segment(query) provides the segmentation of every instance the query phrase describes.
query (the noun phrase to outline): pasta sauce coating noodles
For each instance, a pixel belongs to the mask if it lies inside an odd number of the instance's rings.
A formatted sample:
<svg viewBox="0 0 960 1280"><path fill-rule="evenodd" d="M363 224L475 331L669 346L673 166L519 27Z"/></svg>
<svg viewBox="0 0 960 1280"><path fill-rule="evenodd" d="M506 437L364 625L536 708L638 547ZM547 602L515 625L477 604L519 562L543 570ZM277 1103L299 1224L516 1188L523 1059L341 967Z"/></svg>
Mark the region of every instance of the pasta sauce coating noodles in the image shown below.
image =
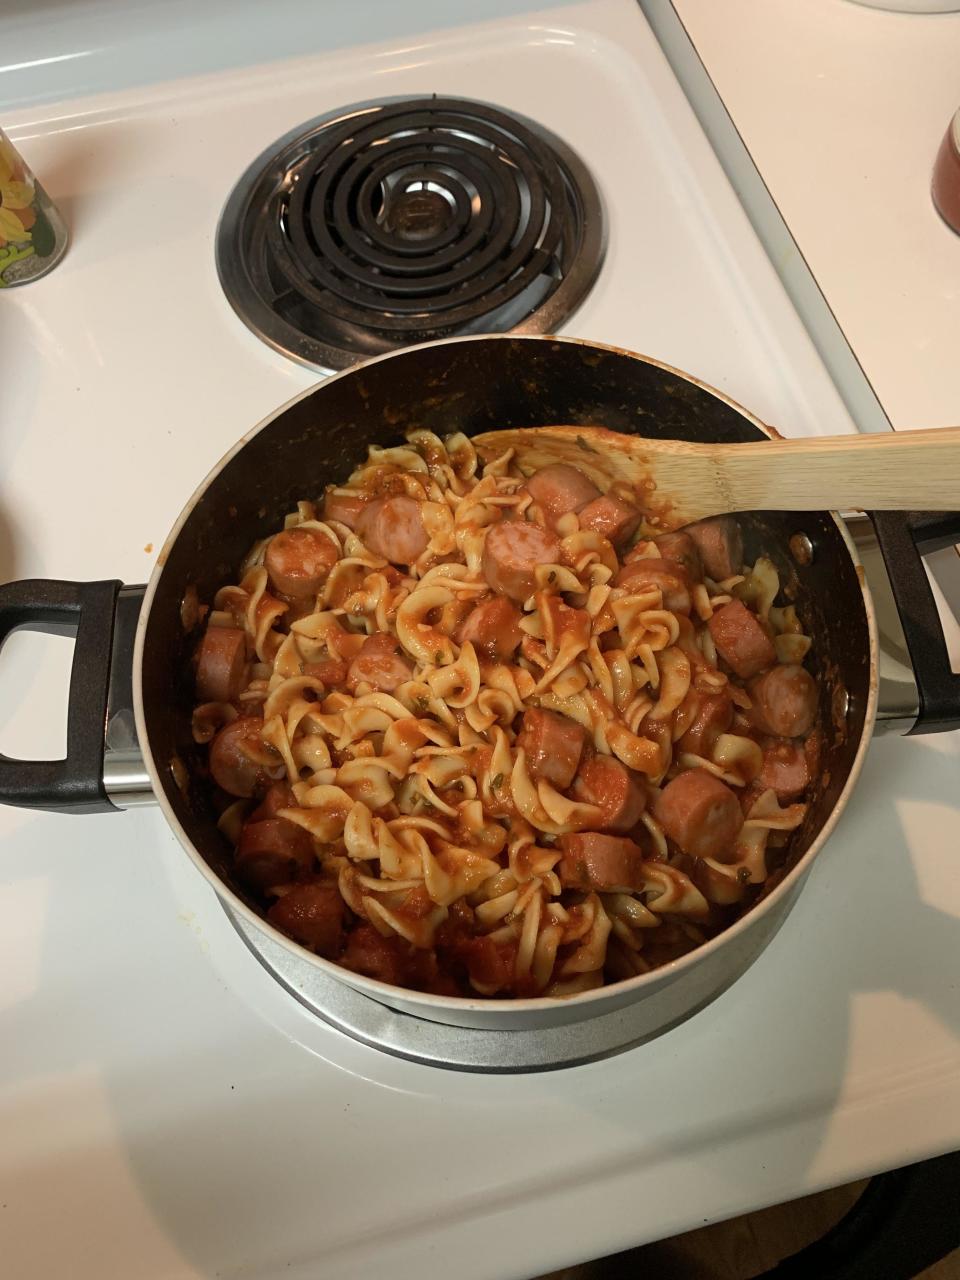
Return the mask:
<svg viewBox="0 0 960 1280"><path fill-rule="evenodd" d="M636 494L600 491L570 466L526 474L511 451L483 462L468 437L417 431L399 448L370 447L367 462L317 502L302 500L274 535L253 546L235 582L216 592L197 652L193 737L203 748L237 882L278 929L321 956L380 981L451 996L563 997L646 972L691 950L738 917L781 863L789 833L802 822L819 752L816 685L803 664L811 646L791 605L778 606L778 571L764 556L744 567L740 529L729 516L649 538Z"/></svg>

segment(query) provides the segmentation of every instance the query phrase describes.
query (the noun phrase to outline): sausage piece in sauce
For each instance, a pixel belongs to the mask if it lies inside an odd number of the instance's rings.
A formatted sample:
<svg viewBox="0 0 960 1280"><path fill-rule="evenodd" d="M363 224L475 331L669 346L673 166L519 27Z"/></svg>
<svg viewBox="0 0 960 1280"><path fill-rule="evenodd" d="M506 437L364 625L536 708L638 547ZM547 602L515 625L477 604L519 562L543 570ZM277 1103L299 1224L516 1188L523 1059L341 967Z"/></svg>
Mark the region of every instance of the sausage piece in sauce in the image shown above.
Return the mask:
<svg viewBox="0 0 960 1280"><path fill-rule="evenodd" d="M308 832L297 824L282 818L274 817L246 823L242 829L235 856L235 869L238 877L251 888L262 891L291 883L301 871L309 870L314 864L313 842Z"/></svg>
<svg viewBox="0 0 960 1280"><path fill-rule="evenodd" d="M509 600L499 596L481 601L459 625L455 632L454 637L458 644L471 643L482 659L499 662L509 661L522 641L522 632L519 625L522 615L516 605Z"/></svg>
<svg viewBox="0 0 960 1280"><path fill-rule="evenodd" d="M775 663L776 653L773 644L756 615L747 608L740 600L734 599L717 610L708 621L708 627L718 654L741 679L749 679Z"/></svg>
<svg viewBox="0 0 960 1280"><path fill-rule="evenodd" d="M715 857L731 846L743 823L739 801L733 791L711 773L700 768L682 772L662 789L653 806L654 815L667 834L684 852L696 857Z"/></svg>
<svg viewBox="0 0 960 1280"><path fill-rule="evenodd" d="M294 886L274 903L267 914L267 919L285 934L321 956L330 959L336 958L342 946L344 927L345 907L337 886L328 882L310 882Z"/></svg>
<svg viewBox="0 0 960 1280"><path fill-rule="evenodd" d="M753 702L750 717L755 727L775 737L793 738L805 736L813 726L817 708L817 688L812 676L803 667L796 664L777 665L750 683L748 690Z"/></svg>
<svg viewBox="0 0 960 1280"><path fill-rule="evenodd" d="M556 563L560 554L560 545L555 535L536 524L518 520L511 520L490 526L486 535L482 557L482 571L487 582L493 591L519 602L526 600L535 591L534 571L538 565Z"/></svg>
<svg viewBox="0 0 960 1280"><path fill-rule="evenodd" d="M596 832L584 832L560 836L559 843L563 856L557 869L563 887L586 891L609 892L631 892L643 887L643 854L639 845L627 838Z"/></svg>
<svg viewBox="0 0 960 1280"><path fill-rule="evenodd" d="M239 717L219 730L210 745L208 760L211 773L217 785L230 794L239 797L248 797L269 785L271 766L265 763L275 757L277 768L283 768L279 756L263 743L261 737L263 722L260 717Z"/></svg>
<svg viewBox="0 0 960 1280"><path fill-rule="evenodd" d="M688 531L678 530L656 537L656 546L662 559L667 563L681 568L689 581L694 584L703 580L703 562L696 542Z"/></svg>
<svg viewBox="0 0 960 1280"><path fill-rule="evenodd" d="M218 627L208 627L198 652L196 679L196 694L201 701L233 702L243 690L248 674L245 633L240 628Z"/></svg>
<svg viewBox="0 0 960 1280"><path fill-rule="evenodd" d="M619 833L628 832L638 823L646 806L646 792L642 779L621 762L612 756L598 754L586 758L582 763L573 784L572 793L577 800L598 806L603 816L595 823L601 830Z"/></svg>
<svg viewBox="0 0 960 1280"><path fill-rule="evenodd" d="M347 671L346 682L349 690L354 693L361 682L370 684L380 691L392 693L403 683L411 679L413 672L413 665L405 655L397 639L389 633L375 633L365 638L360 650L350 663Z"/></svg>
<svg viewBox="0 0 960 1280"><path fill-rule="evenodd" d="M636 532L641 520L641 513L638 508L613 494L608 493L599 496L580 509L578 515L580 527L596 532L616 545L625 541Z"/></svg>
<svg viewBox="0 0 960 1280"><path fill-rule="evenodd" d="M517 739L517 746L525 751L528 770L534 781L545 780L562 791L571 785L576 774L586 740L586 733L582 726L566 717L542 708L527 708L524 713L522 730Z"/></svg>
<svg viewBox="0 0 960 1280"><path fill-rule="evenodd" d="M414 498L402 495L376 498L367 505L358 518L356 531L370 551L395 564L410 565L424 552L429 541L423 521L422 504Z"/></svg>
<svg viewBox="0 0 960 1280"><path fill-rule="evenodd" d="M324 498L323 515L325 520L336 521L345 525L352 530L356 531L361 514L372 500L370 495L362 492L346 493L337 493L329 489Z"/></svg>
<svg viewBox="0 0 960 1280"><path fill-rule="evenodd" d="M699 521L685 527L684 532L691 537L699 549L705 571L709 577L718 582L741 573L743 566L743 541L740 526L732 516L721 516Z"/></svg>
<svg viewBox="0 0 960 1280"><path fill-rule="evenodd" d="M270 539L264 557L264 564L274 590L284 597L295 600L305 600L317 594L338 559L338 548L331 538L321 531L295 527L280 532Z"/></svg>
<svg viewBox="0 0 960 1280"><path fill-rule="evenodd" d="M801 745L794 741L775 740L764 746L763 763L757 782L763 790L773 789L781 803L787 803L799 799L811 782L808 753Z"/></svg>
<svg viewBox="0 0 960 1280"><path fill-rule="evenodd" d="M576 512L601 496L599 488L577 469L566 464L552 464L533 473L527 481L526 487L534 501L540 508L548 525L552 527L560 517L571 512Z"/></svg>

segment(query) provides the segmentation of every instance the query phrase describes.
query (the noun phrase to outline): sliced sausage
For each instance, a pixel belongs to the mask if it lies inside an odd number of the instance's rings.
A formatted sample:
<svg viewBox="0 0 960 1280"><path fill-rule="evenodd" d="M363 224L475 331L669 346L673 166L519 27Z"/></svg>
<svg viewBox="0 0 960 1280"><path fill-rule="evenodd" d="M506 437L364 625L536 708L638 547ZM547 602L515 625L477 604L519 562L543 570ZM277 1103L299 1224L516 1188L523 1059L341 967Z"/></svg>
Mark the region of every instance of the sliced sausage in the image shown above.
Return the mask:
<svg viewBox="0 0 960 1280"><path fill-rule="evenodd" d="M635 533L641 521L642 513L637 507L612 494L603 494L589 502L579 510L578 517L581 528L592 530L616 544L621 543Z"/></svg>
<svg viewBox="0 0 960 1280"><path fill-rule="evenodd" d="M769 743L764 749L762 769L757 780L763 790L774 789L780 802L790 802L800 797L811 781L808 756L804 748L795 742L782 740Z"/></svg>
<svg viewBox="0 0 960 1280"><path fill-rule="evenodd" d="M344 904L336 885L326 882L314 882L295 885L272 905L266 918L288 937L328 959L335 959L342 948L345 915Z"/></svg>
<svg viewBox="0 0 960 1280"><path fill-rule="evenodd" d="M210 770L215 782L225 791L237 797L248 797L267 786L272 779L265 761L275 754L261 739L262 719L258 717L240 717L219 730L210 745L208 760Z"/></svg>
<svg viewBox="0 0 960 1280"><path fill-rule="evenodd" d="M577 800L598 806L604 816L597 825L603 830L621 833L631 830L638 822L646 806L646 791L640 778L615 757L604 755L594 755L586 758L581 764L572 788L574 796Z"/></svg>
<svg viewBox="0 0 960 1280"><path fill-rule="evenodd" d="M586 733L583 727L571 719L548 710L529 707L524 713L522 730L517 739L517 746L525 751L528 769L534 781L545 780L562 791L570 786L576 774L586 739Z"/></svg>
<svg viewBox="0 0 960 1280"><path fill-rule="evenodd" d="M294 600L307 599L317 594L338 559L338 549L330 537L320 531L295 527L280 532L270 539L265 553L264 564L274 589L280 594Z"/></svg>
<svg viewBox="0 0 960 1280"><path fill-rule="evenodd" d="M324 500L323 509L324 520L336 521L345 525L352 530L356 531L361 514L372 499L369 494L359 492L347 494L327 490Z"/></svg>
<svg viewBox="0 0 960 1280"><path fill-rule="evenodd" d="M238 697L247 681L248 671L245 634L242 629L223 627L208 627L198 652L196 679L196 694L200 701L232 702Z"/></svg>
<svg viewBox="0 0 960 1280"><path fill-rule="evenodd" d="M757 617L740 600L734 599L717 610L708 621L708 628L718 653L741 679L749 679L775 663L776 653L772 643Z"/></svg>
<svg viewBox="0 0 960 1280"><path fill-rule="evenodd" d="M454 957L465 965L471 982L481 988L499 990L510 986L514 979L517 953L516 943L508 941L498 942L485 934L460 940L453 949Z"/></svg>
<svg viewBox="0 0 960 1280"><path fill-rule="evenodd" d="M565 464L553 464L540 469L529 477L526 487L534 501L542 510L546 523L552 528L558 519L565 514L577 511L601 495L599 488L576 468Z"/></svg>
<svg viewBox="0 0 960 1280"><path fill-rule="evenodd" d="M699 549L705 571L710 578L718 582L742 572L743 563L743 541L739 523L731 516L721 516L700 521L685 527L684 532L692 538Z"/></svg>
<svg viewBox="0 0 960 1280"><path fill-rule="evenodd" d="M509 600L499 596L481 601L459 625L453 636L458 644L471 643L481 656L491 661L504 662L510 659L520 644L523 634L519 625L522 615L519 609Z"/></svg>
<svg viewBox="0 0 960 1280"><path fill-rule="evenodd" d="M277 817L281 809L295 807L296 800L290 787L285 781L270 785L259 804L249 815L246 822L253 823L266 819Z"/></svg>
<svg viewBox="0 0 960 1280"><path fill-rule="evenodd" d="M339 961L343 966L359 974L395 985L402 981L404 965L404 946L396 936L384 937L368 924L362 924L353 930L348 938L346 948Z"/></svg>
<svg viewBox="0 0 960 1280"><path fill-rule="evenodd" d="M817 687L812 677L803 667L796 664L788 664L774 667L750 683L748 690L753 701L750 717L755 727L772 736L790 738L805 736L813 726L817 708Z"/></svg>
<svg viewBox="0 0 960 1280"><path fill-rule="evenodd" d="M261 892L277 886L288 884L297 878L298 873L312 868L314 861L313 841L308 832L297 824L281 818L274 817L246 823L242 829L235 856L235 868L238 878L253 889Z"/></svg>
<svg viewBox="0 0 960 1280"><path fill-rule="evenodd" d="M564 887L586 891L611 892L631 892L643 887L643 854L639 845L626 838L595 832L585 832L561 836L559 843L563 856L557 868L561 883Z"/></svg>
<svg viewBox="0 0 960 1280"><path fill-rule="evenodd" d="M726 694L700 695L697 712L690 726L679 740L680 751L708 757L719 735L728 731L733 719L733 702Z"/></svg>
<svg viewBox="0 0 960 1280"><path fill-rule="evenodd" d="M520 602L528 598L535 590L534 571L538 565L556 563L560 554L559 542L555 535L535 524L517 520L510 520L491 526L486 535L482 558L482 571L491 590Z"/></svg>
<svg viewBox="0 0 960 1280"><path fill-rule="evenodd" d="M742 824L741 809L736 795L732 790L706 770L694 769L681 773L660 792L654 804L654 815L669 837L685 852L695 857L715 857L729 847L737 835Z"/></svg>
<svg viewBox="0 0 960 1280"><path fill-rule="evenodd" d="M657 536L656 545L664 561L681 568L690 582L694 583L701 582L703 578L703 564L700 552L696 542L687 531L680 530Z"/></svg>
<svg viewBox="0 0 960 1280"><path fill-rule="evenodd" d="M359 516L356 531L368 548L375 554L396 564L411 565L427 547L429 541L422 518L422 503L404 494L377 498L370 502Z"/></svg>
<svg viewBox="0 0 960 1280"><path fill-rule="evenodd" d="M346 662L329 658L316 663L305 663L303 667L303 674L319 680L329 687L335 687L342 686L346 680L348 668Z"/></svg>
<svg viewBox="0 0 960 1280"><path fill-rule="evenodd" d="M670 564L659 558L637 559L624 565L615 578L614 585L626 588L631 592L640 593L646 590L659 589L663 597L663 607L671 612L688 614L691 607L691 596L686 577L677 564Z"/></svg>
<svg viewBox="0 0 960 1280"><path fill-rule="evenodd" d="M400 684L411 679L414 666L404 654L397 638L388 633L375 633L366 637L358 653L351 661L347 670L346 683L349 690L354 693L361 682L367 683L384 692L393 693Z"/></svg>

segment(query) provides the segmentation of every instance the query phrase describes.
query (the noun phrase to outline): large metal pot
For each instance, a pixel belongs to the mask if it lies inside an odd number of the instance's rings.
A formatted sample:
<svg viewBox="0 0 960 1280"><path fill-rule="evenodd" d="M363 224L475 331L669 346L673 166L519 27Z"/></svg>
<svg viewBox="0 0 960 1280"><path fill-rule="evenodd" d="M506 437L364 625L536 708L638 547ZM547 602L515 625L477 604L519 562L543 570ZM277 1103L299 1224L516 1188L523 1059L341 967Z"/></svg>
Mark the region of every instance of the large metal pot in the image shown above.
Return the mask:
<svg viewBox="0 0 960 1280"><path fill-rule="evenodd" d="M367 362L329 379L282 407L241 440L197 488L167 540L146 591L116 583L17 582L0 588L0 642L16 627L73 630L77 637L70 698L67 759L57 762L0 761L0 801L39 808L80 811L116 808L156 799L190 858L253 938L261 937L385 1005L432 1021L465 1027L514 1030L556 1026L643 1004L639 1038L656 1034L695 1012L733 982L759 954L792 908L815 857L838 821L859 773L876 715L879 677L877 627L858 552L844 523L831 513L756 513L743 520L748 558L762 551L773 558L814 642L810 661L818 678L828 739L820 777L803 826L795 833L785 874L735 925L700 949L651 973L564 1001L443 998L391 987L347 971L307 952L266 924L230 878L228 849L216 828L208 797L192 771L190 654L198 636L183 601L191 586L203 601L232 576L252 542L274 530L296 501L349 474L370 443L395 443L407 427L422 426L443 434L561 422L603 425L615 431L695 441L739 442L773 433L724 396L672 368L620 350L573 340L504 335L431 343ZM904 626L920 693L909 679L898 689L900 728L946 728L957 721L960 701L910 527L924 521L886 515L874 521L889 568L910 608ZM940 516L921 533L942 543L956 535L957 519Z"/></svg>

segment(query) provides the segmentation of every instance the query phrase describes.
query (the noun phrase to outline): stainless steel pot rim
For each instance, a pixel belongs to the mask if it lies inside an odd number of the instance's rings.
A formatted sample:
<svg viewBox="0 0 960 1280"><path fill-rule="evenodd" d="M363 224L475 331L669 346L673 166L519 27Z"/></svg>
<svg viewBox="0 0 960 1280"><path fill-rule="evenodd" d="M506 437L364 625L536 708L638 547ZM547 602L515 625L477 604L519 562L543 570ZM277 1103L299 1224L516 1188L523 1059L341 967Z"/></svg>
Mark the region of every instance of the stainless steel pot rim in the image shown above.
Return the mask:
<svg viewBox="0 0 960 1280"><path fill-rule="evenodd" d="M137 732L145 763L164 817L198 870L233 911L273 940L328 974L383 1003L399 1000L431 1011L435 1019L442 1011L484 1013L520 1020L523 1014L557 1006L556 998L500 999L441 996L399 987L356 974L307 950L280 932L242 900L199 854L159 784L159 769L152 752L143 705L141 672L144 644L153 598L164 572L168 554L192 511L223 468L250 440L297 403L316 393L319 388L385 361L402 359L409 353L428 348L474 342L511 341L558 343L603 351L639 360L695 385L729 406L769 437L777 433L731 397L690 374L660 360L621 347L573 337L506 333L460 336L423 343L366 360L323 379L287 400L243 435L208 472L188 500L164 543L146 590L139 619L134 652L133 690ZM644 974L563 999L564 1006L588 1006L594 1011L605 1002L665 981L674 981L752 925L753 921L775 907L807 872L833 831L859 777L876 718L878 687L878 638L873 602L863 574L858 573L869 633L870 676L863 728L858 749L841 793L831 813L808 850L763 900L715 937L680 958ZM841 518L830 512L853 561L857 564L856 548Z"/></svg>

